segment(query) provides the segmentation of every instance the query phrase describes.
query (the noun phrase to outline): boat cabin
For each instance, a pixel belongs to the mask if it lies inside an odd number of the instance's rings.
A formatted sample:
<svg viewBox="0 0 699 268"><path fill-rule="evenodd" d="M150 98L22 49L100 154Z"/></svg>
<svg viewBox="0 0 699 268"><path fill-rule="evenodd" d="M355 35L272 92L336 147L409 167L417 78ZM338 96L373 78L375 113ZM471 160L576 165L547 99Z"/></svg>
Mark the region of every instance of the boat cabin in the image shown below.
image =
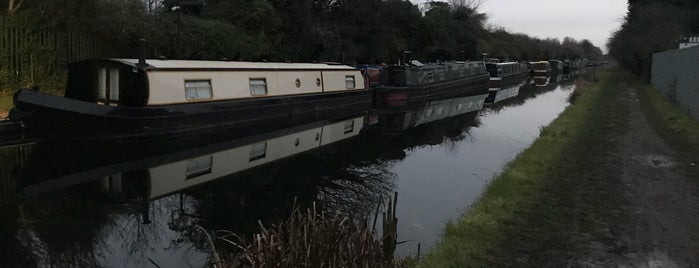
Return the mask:
<svg viewBox="0 0 699 268"><path fill-rule="evenodd" d="M349 66L337 64L285 63L213 61L159 60L148 60L143 64L136 59L105 59L82 61L69 65L69 77L65 97L111 106L128 106L132 107L155 106L202 102L314 94L361 90L365 89L362 76L359 70Z"/></svg>
<svg viewBox="0 0 699 268"><path fill-rule="evenodd" d="M521 64L516 62L498 63L491 63L486 63L486 68L491 77L500 77L500 78L509 76L526 72L528 67L524 64Z"/></svg>
<svg viewBox="0 0 699 268"><path fill-rule="evenodd" d="M532 62L531 64L532 72L536 75L548 75L551 70L551 67L549 61L539 61L537 62Z"/></svg>
<svg viewBox="0 0 699 268"><path fill-rule="evenodd" d="M483 62L478 61L468 62L461 62L457 61L453 62L429 63L425 64L415 61L408 65L396 65L385 67L381 77L383 86L402 87L417 87L438 84L476 76L486 73Z"/></svg>

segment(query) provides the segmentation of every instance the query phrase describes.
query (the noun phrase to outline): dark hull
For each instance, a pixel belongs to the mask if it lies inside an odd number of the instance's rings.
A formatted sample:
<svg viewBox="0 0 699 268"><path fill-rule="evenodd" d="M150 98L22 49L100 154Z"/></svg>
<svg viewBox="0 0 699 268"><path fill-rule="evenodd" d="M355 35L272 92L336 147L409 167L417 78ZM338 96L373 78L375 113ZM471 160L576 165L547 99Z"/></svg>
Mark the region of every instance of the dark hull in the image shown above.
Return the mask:
<svg viewBox="0 0 699 268"><path fill-rule="evenodd" d="M159 137L167 135L198 135L209 132L255 125L260 122L275 120L289 120L322 118L351 112L366 111L371 108L372 95L370 90L262 98L242 100L234 100L145 107L114 107L23 90L15 95L15 121L22 121L26 128L26 133L32 137L55 139L123 139L153 137Z"/></svg>
<svg viewBox="0 0 699 268"><path fill-rule="evenodd" d="M435 84L423 86L417 86L395 87L383 86L376 89L375 101L377 105L401 106L409 102L437 98L447 98L455 96L488 94L488 85L489 75L485 72L484 74L467 78Z"/></svg>

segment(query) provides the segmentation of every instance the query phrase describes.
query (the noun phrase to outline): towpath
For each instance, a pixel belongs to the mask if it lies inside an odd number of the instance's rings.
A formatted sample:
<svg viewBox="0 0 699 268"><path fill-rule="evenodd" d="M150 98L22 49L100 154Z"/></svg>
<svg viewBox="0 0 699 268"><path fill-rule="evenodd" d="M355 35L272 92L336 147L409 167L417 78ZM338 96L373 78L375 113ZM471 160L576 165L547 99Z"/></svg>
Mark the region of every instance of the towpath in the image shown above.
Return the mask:
<svg viewBox="0 0 699 268"><path fill-rule="evenodd" d="M608 216L598 218L600 229L590 232L577 232L581 249L576 252L570 261L573 266L592 267L699 267L699 193L698 180L689 175L685 166L694 166L699 163L686 163L681 154L672 148L657 133L646 118L636 89L622 82L619 86L622 91L612 104L624 107L627 113L626 129L611 137L618 147L606 154L608 165L601 167L602 171L589 170L587 175L608 173L605 177L617 181L601 182L595 187L613 187L618 195L600 214ZM578 200L585 204L584 199L595 198L589 193L579 193Z"/></svg>

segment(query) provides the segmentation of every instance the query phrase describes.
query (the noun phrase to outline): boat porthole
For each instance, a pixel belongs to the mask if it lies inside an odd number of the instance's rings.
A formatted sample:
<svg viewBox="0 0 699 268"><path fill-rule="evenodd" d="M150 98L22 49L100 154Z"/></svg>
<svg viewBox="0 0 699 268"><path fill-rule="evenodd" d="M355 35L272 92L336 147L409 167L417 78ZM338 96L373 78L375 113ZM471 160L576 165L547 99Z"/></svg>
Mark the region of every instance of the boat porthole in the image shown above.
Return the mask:
<svg viewBox="0 0 699 268"><path fill-rule="evenodd" d="M316 141L318 141L320 137L319 133L316 133L315 138Z"/></svg>
<svg viewBox="0 0 699 268"><path fill-rule="evenodd" d="M300 143L300 141L298 137L295 141L295 146L297 146L298 147Z"/></svg>
<svg viewBox="0 0 699 268"><path fill-rule="evenodd" d="M295 84L298 89L301 85L301 83L300 79L296 79Z"/></svg>
<svg viewBox="0 0 699 268"><path fill-rule="evenodd" d="M319 88L321 86L321 82L320 78L317 78L316 80L316 84Z"/></svg>

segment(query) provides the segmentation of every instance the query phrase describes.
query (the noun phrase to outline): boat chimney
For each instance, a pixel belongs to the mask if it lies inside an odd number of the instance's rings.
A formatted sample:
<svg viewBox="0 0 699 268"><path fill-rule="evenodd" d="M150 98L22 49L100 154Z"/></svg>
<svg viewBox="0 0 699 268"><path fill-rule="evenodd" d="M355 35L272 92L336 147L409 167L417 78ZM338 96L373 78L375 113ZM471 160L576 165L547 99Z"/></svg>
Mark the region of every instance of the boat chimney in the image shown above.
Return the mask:
<svg viewBox="0 0 699 268"><path fill-rule="evenodd" d="M411 60L410 55L413 52L409 51L404 51L403 54L403 62L404 64L408 64L409 65Z"/></svg>
<svg viewBox="0 0 699 268"><path fill-rule="evenodd" d="M146 40L144 39L140 39L138 40L139 48L139 56L138 54L139 60L137 66L142 68L146 66L147 66L146 61Z"/></svg>

